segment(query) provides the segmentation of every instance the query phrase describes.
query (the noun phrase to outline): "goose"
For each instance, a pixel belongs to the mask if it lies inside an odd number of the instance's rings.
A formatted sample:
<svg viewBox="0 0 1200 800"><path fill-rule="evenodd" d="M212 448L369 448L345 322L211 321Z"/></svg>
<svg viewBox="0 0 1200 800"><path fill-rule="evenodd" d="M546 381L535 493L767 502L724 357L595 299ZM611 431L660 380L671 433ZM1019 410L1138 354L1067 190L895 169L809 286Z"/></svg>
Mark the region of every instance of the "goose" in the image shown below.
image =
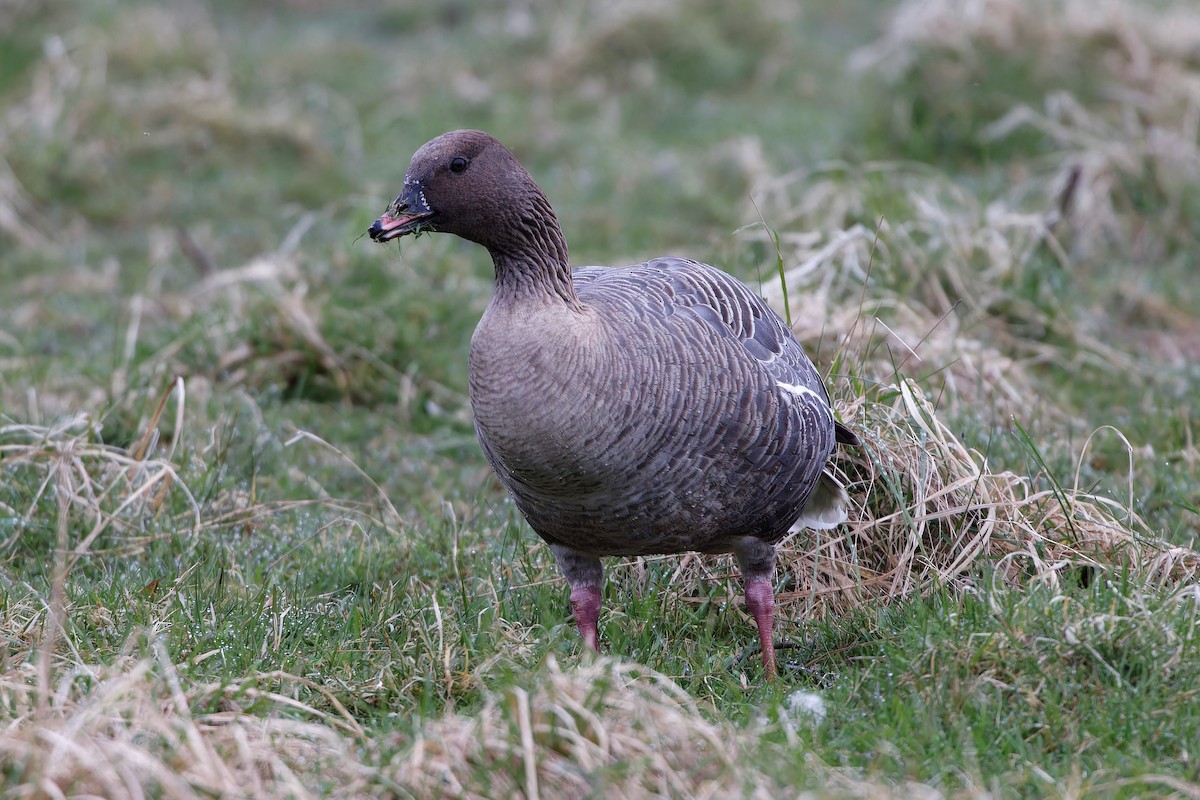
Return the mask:
<svg viewBox="0 0 1200 800"><path fill-rule="evenodd" d="M822 378L785 322L748 286L714 267L679 257L661 257L626 267L569 267L567 244L552 206L532 176L500 141L483 131L457 130L433 138L414 153L398 196L367 232L378 243L425 232L449 232L488 249L494 265L494 292L469 344L469 392L476 433L486 459L534 531L548 544L569 587L574 620L586 647L599 651L598 620L602 605L603 557L684 553L732 553L742 576L746 607L756 624L766 680L775 679L773 571L778 543L799 526L827 530L847 519L848 494L825 468L836 443L859 444L855 434L835 420Z"/></svg>

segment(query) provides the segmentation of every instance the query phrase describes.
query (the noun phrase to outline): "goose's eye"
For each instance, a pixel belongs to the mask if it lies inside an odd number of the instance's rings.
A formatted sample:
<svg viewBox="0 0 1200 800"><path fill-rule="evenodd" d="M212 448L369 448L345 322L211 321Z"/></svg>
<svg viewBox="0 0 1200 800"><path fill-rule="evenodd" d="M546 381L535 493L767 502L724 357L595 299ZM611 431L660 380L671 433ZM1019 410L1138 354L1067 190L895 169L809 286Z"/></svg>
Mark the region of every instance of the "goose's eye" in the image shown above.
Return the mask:
<svg viewBox="0 0 1200 800"><path fill-rule="evenodd" d="M457 174L465 171L469 163L468 159L464 157L458 156L450 160L449 167L450 171Z"/></svg>

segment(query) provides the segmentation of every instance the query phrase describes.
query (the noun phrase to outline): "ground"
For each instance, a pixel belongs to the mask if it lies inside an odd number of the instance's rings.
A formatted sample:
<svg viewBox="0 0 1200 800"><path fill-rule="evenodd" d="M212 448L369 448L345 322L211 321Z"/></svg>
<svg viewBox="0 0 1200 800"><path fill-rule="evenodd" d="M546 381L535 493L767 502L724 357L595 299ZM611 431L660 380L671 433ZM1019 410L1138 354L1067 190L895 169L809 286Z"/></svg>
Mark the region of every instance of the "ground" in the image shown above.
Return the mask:
<svg viewBox="0 0 1200 800"><path fill-rule="evenodd" d="M770 0L463 4L26 2L0 2L0 757L5 792L18 796L432 796L1195 797L1200 793L1196 553L1200 506L1194 399L1200 391L1198 305L1200 21L1187 3L998 0L878 3ZM764 683L732 564L701 556L612 560L597 659L581 648L553 560L496 485L474 441L466 395L466 343L491 291L486 253L436 235L381 248L363 234L399 189L409 155L428 138L455 127L483 127L507 142L548 192L578 264L621 264L669 253L716 263L759 289L789 320L827 379L839 415L865 442L835 460L855 503L849 525L825 535L800 534L782 550L777 581L783 678Z"/></svg>

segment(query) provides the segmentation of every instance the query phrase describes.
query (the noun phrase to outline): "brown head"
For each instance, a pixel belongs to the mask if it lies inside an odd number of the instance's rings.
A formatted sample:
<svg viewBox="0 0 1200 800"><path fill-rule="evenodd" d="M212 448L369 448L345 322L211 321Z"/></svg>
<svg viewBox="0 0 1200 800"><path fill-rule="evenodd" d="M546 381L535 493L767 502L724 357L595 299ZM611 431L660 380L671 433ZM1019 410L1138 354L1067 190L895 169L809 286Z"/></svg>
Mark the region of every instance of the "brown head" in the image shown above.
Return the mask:
<svg viewBox="0 0 1200 800"><path fill-rule="evenodd" d="M496 260L513 259L555 263L567 267L567 250L554 213L542 190L504 144L483 131L459 130L440 135L423 145L411 159L400 195L367 232L374 241L385 242L397 237L429 231L452 233L486 247Z"/></svg>

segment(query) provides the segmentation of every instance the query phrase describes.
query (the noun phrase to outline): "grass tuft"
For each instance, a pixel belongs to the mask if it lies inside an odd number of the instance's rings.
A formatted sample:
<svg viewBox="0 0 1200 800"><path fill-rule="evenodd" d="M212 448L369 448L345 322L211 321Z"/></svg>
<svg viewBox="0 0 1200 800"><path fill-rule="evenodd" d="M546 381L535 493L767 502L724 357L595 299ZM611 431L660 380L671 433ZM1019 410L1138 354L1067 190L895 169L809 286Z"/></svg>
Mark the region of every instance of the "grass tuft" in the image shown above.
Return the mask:
<svg viewBox="0 0 1200 800"><path fill-rule="evenodd" d="M26 719L24 724L0 738L5 778L11 788L28 792L49 791L60 796L141 797L146 792L175 799L217 796L307 796L319 786L353 788L363 785L367 769L355 760L353 735L362 731L351 716L324 713L257 684L302 681L292 676L265 675L226 685L189 685L161 643L149 645L130 644L135 649L149 647L146 657L125 654L110 665L79 665L59 676L55 684L31 687L22 675L10 673L0 678L0 702L9 714Z"/></svg>

